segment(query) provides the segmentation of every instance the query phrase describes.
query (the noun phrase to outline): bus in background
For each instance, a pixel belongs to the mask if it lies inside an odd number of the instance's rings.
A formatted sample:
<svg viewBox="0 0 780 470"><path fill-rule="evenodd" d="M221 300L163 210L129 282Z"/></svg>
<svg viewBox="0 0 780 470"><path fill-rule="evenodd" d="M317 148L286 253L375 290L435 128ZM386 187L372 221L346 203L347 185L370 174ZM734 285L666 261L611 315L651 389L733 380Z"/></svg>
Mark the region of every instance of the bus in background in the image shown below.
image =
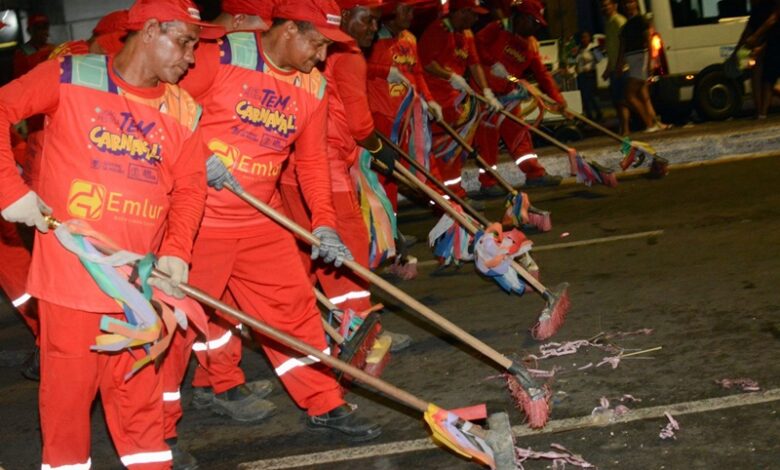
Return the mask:
<svg viewBox="0 0 780 470"><path fill-rule="evenodd" d="M654 31L651 41L651 55L654 59L651 79L651 93L656 109L665 121L677 121L686 120L694 109L701 118L708 120L722 120L737 115L742 110L743 96L751 90L748 74L744 73L737 79L731 78L725 73L723 63L732 53L747 22L750 11L749 0L639 0L642 10L651 17Z"/></svg>

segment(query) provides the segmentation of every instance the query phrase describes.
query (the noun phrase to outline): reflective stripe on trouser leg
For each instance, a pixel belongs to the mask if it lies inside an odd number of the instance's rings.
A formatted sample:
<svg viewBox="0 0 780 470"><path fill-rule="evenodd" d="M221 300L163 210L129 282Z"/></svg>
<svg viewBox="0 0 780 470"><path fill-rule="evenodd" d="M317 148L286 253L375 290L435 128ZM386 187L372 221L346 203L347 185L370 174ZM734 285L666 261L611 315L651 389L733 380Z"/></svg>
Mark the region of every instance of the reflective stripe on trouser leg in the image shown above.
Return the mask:
<svg viewBox="0 0 780 470"><path fill-rule="evenodd" d="M310 280L301 263L279 263L279 260L292 260L300 255L293 235L277 224L262 224L255 237L241 239L233 275L228 283L228 289L235 299L239 309L271 327L290 335L320 351L327 348L320 312L317 308ZM280 377L285 388L298 406L307 410L309 414L323 414L344 403L341 389L331 370L322 364L312 364L305 367L295 367ZM255 335L275 370L288 360L301 354L272 340Z"/></svg>
<svg viewBox="0 0 780 470"><path fill-rule="evenodd" d="M287 373L296 368L306 366L314 363L321 362L316 357L312 356L307 356L300 358L293 358L289 359L283 363L279 366L274 369L276 373L280 378ZM330 348L326 348L322 353L330 354Z"/></svg>
<svg viewBox="0 0 780 470"><path fill-rule="evenodd" d="M91 467L91 458L84 463L55 466L51 466L47 464L41 464L41 470L89 470Z"/></svg>
<svg viewBox="0 0 780 470"><path fill-rule="evenodd" d="M229 342L232 336L233 336L231 330L227 329L224 334L216 339L205 342L207 343L199 342L195 342L192 347L192 350L196 352L212 350L220 348L226 346Z"/></svg>
<svg viewBox="0 0 780 470"><path fill-rule="evenodd" d="M151 452L145 452L125 455L120 457L121 463L127 467L134 465L153 463L160 463L172 461L172 453L169 449L165 451Z"/></svg>

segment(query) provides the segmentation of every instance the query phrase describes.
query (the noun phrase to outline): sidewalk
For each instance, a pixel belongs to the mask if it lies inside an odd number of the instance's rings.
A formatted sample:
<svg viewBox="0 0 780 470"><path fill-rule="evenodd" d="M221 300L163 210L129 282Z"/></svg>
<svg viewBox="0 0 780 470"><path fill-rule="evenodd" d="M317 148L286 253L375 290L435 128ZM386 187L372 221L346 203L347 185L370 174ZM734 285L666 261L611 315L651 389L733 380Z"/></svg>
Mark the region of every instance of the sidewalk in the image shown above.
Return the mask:
<svg viewBox="0 0 780 470"><path fill-rule="evenodd" d="M691 125L650 134L642 133L631 134L632 139L650 144L659 155L669 160L671 165L738 157L745 157L765 153L780 152L780 116L773 116L763 122L747 119ZM622 172L618 164L623 157L620 151L620 142L606 137L592 137L568 145L576 148L588 159L615 170L619 178ZM540 161L550 174L569 177L570 168L568 158L564 152L554 147L548 146L536 150ZM525 179L523 174L510 159L509 155L503 154L499 158L498 170L514 187L521 187ZM468 191L479 190L478 169L472 162L468 162L468 166L464 168L462 185ZM563 183L573 181L572 177Z"/></svg>

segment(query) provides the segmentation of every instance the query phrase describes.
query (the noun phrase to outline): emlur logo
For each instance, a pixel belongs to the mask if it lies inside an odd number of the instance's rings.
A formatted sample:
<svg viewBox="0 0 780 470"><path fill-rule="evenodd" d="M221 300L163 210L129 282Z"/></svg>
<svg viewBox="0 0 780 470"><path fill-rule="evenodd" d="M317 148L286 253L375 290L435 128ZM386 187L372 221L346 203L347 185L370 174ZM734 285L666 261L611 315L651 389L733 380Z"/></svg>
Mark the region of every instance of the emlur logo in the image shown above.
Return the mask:
<svg viewBox="0 0 780 470"><path fill-rule="evenodd" d="M98 220L102 217L104 204L107 192L105 186L87 181L76 179L71 183L71 187L69 193L67 207L69 214L75 217L87 220Z"/></svg>

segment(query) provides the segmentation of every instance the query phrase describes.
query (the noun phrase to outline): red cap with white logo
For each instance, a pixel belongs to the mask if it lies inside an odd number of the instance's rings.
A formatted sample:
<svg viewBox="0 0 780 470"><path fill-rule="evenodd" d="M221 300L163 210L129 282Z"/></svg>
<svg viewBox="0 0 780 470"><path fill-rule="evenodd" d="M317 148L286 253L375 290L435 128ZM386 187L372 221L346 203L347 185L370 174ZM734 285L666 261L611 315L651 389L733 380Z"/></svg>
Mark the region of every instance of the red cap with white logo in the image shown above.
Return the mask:
<svg viewBox="0 0 780 470"><path fill-rule="evenodd" d="M226 34L223 27L201 21L199 9L191 1L187 0L137 0L128 11L127 26L128 31L136 31L141 29L146 21L153 18L160 22L179 21L199 26L201 27L200 37L206 39L216 39Z"/></svg>
<svg viewBox="0 0 780 470"><path fill-rule="evenodd" d="M288 20L303 21L312 23L317 30L324 36L329 39L336 42L354 42L353 38L340 29L341 20L340 9L338 5L332 0L286 0L278 2L274 9L273 18L279 18Z"/></svg>
<svg viewBox="0 0 780 470"><path fill-rule="evenodd" d="M547 22L544 16L545 6L540 0L514 0L513 7L516 12L532 16L541 26L547 26Z"/></svg>

